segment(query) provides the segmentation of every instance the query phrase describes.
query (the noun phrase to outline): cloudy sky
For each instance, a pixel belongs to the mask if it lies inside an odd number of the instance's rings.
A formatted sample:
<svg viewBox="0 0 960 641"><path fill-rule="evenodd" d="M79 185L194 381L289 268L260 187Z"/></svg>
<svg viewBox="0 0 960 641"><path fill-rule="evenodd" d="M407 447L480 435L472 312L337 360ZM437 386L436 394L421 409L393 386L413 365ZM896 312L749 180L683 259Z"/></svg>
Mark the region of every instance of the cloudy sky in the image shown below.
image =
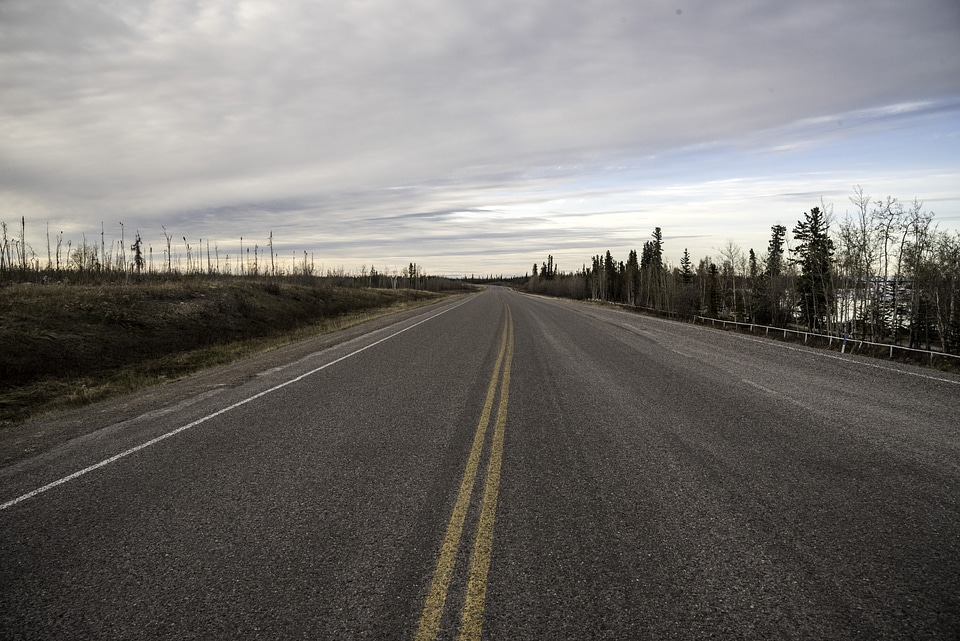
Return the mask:
<svg viewBox="0 0 960 641"><path fill-rule="evenodd" d="M272 237L281 255L311 253L317 265L354 271L367 264L386 271L416 261L432 273L524 273L552 253L561 269L573 269L609 248L620 259L648 239L654 226L663 228L668 259L676 263L685 247L696 260L731 243L763 252L772 224L791 226L822 199L842 218L856 184L872 197L920 198L942 229L960 229L960 3L955 0L766 0L542 0L166 1L0 0L0 219L15 227L26 217L28 242L46 259L46 227L70 240L116 238L138 231L161 254L164 228L176 238L215 243L223 255Z"/></svg>

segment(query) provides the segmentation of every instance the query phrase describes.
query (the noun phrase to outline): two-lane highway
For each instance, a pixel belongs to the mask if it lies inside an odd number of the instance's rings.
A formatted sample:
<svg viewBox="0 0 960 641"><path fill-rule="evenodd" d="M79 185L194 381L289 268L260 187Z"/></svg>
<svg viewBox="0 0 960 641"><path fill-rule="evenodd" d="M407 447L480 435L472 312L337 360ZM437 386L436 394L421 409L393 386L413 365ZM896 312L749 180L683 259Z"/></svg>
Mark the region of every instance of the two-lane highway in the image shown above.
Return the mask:
<svg viewBox="0 0 960 641"><path fill-rule="evenodd" d="M0 470L0 639L94 638L689 639L924 639L956 638L960 620L960 377L741 336L580 304L529 297L496 288L430 308L421 314L172 406L102 428Z"/></svg>

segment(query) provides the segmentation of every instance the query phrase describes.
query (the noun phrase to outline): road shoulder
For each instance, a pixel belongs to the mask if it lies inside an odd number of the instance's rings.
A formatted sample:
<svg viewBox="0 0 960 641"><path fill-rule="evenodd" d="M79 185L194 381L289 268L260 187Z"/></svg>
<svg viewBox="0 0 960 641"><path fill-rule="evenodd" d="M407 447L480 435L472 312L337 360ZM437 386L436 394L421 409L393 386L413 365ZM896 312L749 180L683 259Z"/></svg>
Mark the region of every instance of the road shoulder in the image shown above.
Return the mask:
<svg viewBox="0 0 960 641"><path fill-rule="evenodd" d="M132 394L104 401L18 425L0 429L0 469L47 451L62 443L112 425L172 406L189 403L218 389L234 387L248 381L262 372L288 363L416 316L436 307L451 302L448 297L429 305L379 317L345 329L274 349L243 360L213 368Z"/></svg>

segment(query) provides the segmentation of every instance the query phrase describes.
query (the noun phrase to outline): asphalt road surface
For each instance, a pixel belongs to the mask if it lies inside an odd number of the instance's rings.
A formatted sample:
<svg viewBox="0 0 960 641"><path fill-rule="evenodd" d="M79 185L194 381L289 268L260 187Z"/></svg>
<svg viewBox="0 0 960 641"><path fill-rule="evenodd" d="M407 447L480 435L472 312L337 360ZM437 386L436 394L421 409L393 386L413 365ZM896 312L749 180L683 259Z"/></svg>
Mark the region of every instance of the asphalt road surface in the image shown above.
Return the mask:
<svg viewBox="0 0 960 641"><path fill-rule="evenodd" d="M125 420L85 426L88 433L0 468L0 639L956 639L960 633L960 376L871 360L493 288L440 304L390 325Z"/></svg>

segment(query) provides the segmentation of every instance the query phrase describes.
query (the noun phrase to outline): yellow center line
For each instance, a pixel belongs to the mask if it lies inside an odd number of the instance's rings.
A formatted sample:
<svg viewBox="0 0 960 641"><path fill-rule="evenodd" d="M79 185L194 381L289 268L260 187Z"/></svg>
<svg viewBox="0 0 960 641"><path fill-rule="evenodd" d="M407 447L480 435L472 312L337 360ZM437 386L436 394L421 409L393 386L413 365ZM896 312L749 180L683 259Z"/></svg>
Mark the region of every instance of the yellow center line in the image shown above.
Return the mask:
<svg viewBox="0 0 960 641"><path fill-rule="evenodd" d="M501 367L508 350L508 335L511 342L509 352L512 360L512 321L508 313L494 370L488 387L487 394L452 514L446 530L435 572L427 596L415 639L419 641L434 641L438 632L462 534L464 523L475 483L476 475L489 423L500 375ZM498 415L505 412L501 401L501 407ZM501 389L501 400L504 395Z"/></svg>
<svg viewBox="0 0 960 641"><path fill-rule="evenodd" d="M491 557L494 526L498 495L508 400L514 340L512 316L507 308L507 319L509 335L506 359L500 393L497 418L488 466L486 481L477 534L469 572L469 580L463 612L459 637L460 641L479 641L481 637L488 573Z"/></svg>

